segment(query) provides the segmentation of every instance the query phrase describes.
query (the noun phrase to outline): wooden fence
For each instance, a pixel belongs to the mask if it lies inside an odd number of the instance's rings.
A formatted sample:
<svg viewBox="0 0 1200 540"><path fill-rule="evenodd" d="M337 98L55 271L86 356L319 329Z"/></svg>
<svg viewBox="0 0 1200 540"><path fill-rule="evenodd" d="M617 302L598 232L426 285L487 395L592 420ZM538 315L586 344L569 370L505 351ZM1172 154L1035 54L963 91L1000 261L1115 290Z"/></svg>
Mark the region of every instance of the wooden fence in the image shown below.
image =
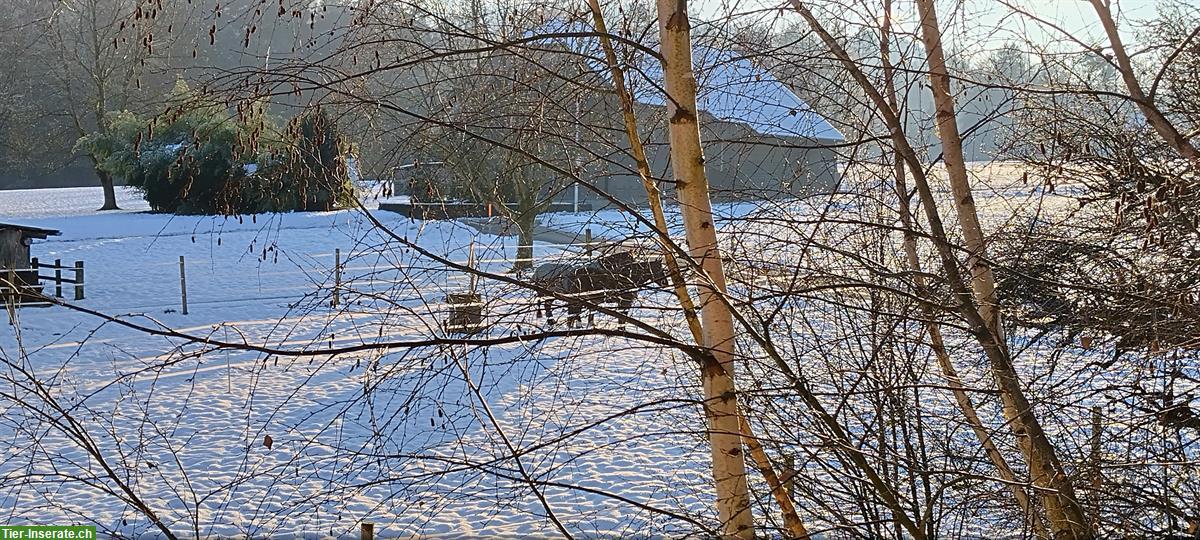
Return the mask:
<svg viewBox="0 0 1200 540"><path fill-rule="evenodd" d="M63 283L74 285L74 300L81 300L85 298L84 281L84 261L74 261L73 266L65 266L60 259L56 259L53 264L40 263L39 258L33 258L31 266L37 277L36 285L40 286L41 280L52 281L54 285L54 297L63 298ZM73 271L73 278L63 278L63 270ZM54 271L54 275L43 275L39 272L44 269Z"/></svg>
<svg viewBox="0 0 1200 540"><path fill-rule="evenodd" d="M74 261L73 265L65 265L58 259L49 264L33 257L29 268L9 269L0 284L0 291L6 302L16 305L45 304L44 296L51 296L50 292L43 289L45 285L53 284L53 297L64 298L63 285L73 286L74 292L74 300L81 300L85 298L84 261Z"/></svg>

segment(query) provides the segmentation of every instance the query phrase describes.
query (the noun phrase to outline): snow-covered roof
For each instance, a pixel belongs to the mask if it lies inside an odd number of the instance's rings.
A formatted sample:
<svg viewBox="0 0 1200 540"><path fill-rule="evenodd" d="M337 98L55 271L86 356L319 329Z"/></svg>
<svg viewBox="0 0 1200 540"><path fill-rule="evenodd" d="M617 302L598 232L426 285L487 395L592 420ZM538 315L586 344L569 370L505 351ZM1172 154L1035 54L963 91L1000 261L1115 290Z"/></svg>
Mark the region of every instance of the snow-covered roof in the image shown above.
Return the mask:
<svg viewBox="0 0 1200 540"><path fill-rule="evenodd" d="M693 47L693 62L696 67L698 87L698 107L721 120L744 123L760 134L787 137L801 137L826 140L844 140L843 135L788 87L765 69L755 66L750 60L739 57L730 52L706 47ZM638 92L638 100L644 103L665 106L665 96L659 92ZM645 74L651 77L661 77L661 68L657 62L649 62Z"/></svg>
<svg viewBox="0 0 1200 540"><path fill-rule="evenodd" d="M0 230L18 230L23 236L43 239L49 236L57 236L61 234L59 230L12 223L0 223Z"/></svg>
<svg viewBox="0 0 1200 540"><path fill-rule="evenodd" d="M761 135L805 138L841 142L845 137L824 118L768 70L756 65L750 60L727 50L703 45L693 45L693 62L698 84L698 108L721 120L745 124ZM538 42L563 48L580 55L593 70L607 79L608 72L598 38L585 34L594 33L593 29L580 23L553 23L527 36L554 35ZM662 86L663 75L660 61L642 52L637 54L633 67L626 68L626 77L635 101L646 105L665 106L666 101ZM644 44L649 48L658 49L657 42Z"/></svg>

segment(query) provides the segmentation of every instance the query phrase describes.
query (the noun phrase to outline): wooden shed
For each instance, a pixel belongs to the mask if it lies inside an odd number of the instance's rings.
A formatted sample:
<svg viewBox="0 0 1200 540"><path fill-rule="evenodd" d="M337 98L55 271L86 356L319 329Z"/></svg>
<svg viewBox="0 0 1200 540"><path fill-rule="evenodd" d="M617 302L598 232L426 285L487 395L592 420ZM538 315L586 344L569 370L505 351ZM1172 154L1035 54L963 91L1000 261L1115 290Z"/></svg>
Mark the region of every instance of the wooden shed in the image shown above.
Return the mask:
<svg viewBox="0 0 1200 540"><path fill-rule="evenodd" d="M50 236L56 236L62 234L58 230L7 223L0 223L0 270L2 270L6 281L10 272L14 273L18 283L30 289L40 287L37 272L32 266L30 247L34 239L45 239ZM7 294L6 287L0 287Z"/></svg>

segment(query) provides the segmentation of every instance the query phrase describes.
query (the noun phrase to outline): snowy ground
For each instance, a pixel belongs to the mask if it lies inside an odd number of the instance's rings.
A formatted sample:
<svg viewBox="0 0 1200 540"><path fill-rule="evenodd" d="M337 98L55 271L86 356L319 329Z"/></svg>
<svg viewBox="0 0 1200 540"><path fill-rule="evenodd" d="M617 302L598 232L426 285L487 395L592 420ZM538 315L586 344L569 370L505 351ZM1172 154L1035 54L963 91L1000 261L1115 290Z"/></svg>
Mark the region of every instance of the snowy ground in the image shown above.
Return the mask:
<svg viewBox="0 0 1200 540"><path fill-rule="evenodd" d="M515 239L485 235L453 221L414 221L382 211L376 214L397 241L355 211L225 218L147 214L134 193L121 191L122 212L96 213L98 188L0 192L0 220L61 229L63 234L32 246L41 260L86 261L87 297L78 304L151 329L170 328L190 335L289 351L361 347L341 354L294 355L222 350L170 336L155 336L60 307L20 309L18 324L1 330L0 485L0 515L14 523L91 523L126 536L155 532L149 519L130 500L140 500L173 531L194 535L353 536L359 521L375 522L380 536L558 536L546 507L578 537L695 535L714 520L695 366L679 355L629 338L586 336L515 340L484 348L449 345L410 347L411 341L444 335L445 294L468 290L468 278L412 248L461 264L472 250L484 269L509 277ZM842 196L764 205L716 204L718 226L725 235L735 296L778 283L746 284L742 261L791 261L805 279L875 280L852 255L880 246L875 231L854 225L812 225L826 208L861 211ZM873 404L854 387L895 382L860 340L872 338L852 305L873 301L859 289L845 286L826 293L783 293L773 330L789 345L788 360L841 411L851 431L869 444ZM1116 387L1139 373L1092 370L1088 351L1064 351L1042 342L1017 358L1034 392L1060 401L1046 423L1071 460L1081 455L1090 433L1083 428L1101 388ZM1020 229L1033 219L1058 219L1078 206L1069 197L1038 194L1038 187L980 178L979 198L989 230ZM789 449L824 447L803 429L803 407L780 395L769 367L750 366L744 392ZM491 279L480 285L494 327L477 338L504 340L547 327L531 311L520 285ZM924 453L961 457L979 446L956 418L948 392L930 390L910 404L930 416ZM975 506L978 491L940 493L949 531L997 537L995 524L1021 518ZM616 209L587 213L545 215L542 223L572 233L589 227L597 237L644 236L648 228ZM678 336L687 335L663 292L640 297L637 317ZM857 510L853 489L842 499L804 507L805 515L829 527ZM967 385L989 386L979 355L958 336L951 343ZM812 485L831 485L835 463L815 451L797 465ZM539 244L534 256L545 260L573 256L571 247ZM186 259L189 315L180 314L179 256ZM335 249L345 265L339 305L332 308ZM996 402L980 398L980 411L1005 439ZM1110 448L1116 461L1134 462L1148 449ZM69 416L79 423L58 430L36 411ZM965 469L982 478L992 472L974 458ZM920 341L921 329L914 326L898 339ZM919 381L940 385L942 378L931 369ZM679 232L679 215L669 212L673 235ZM613 329L615 321L601 316L597 326ZM132 487L125 493L111 476Z"/></svg>
<svg viewBox="0 0 1200 540"><path fill-rule="evenodd" d="M91 214L102 205L103 200L102 193L98 187L79 187L75 188L0 190L0 216L7 220L34 218L76 216ZM116 189L118 206L123 210L119 212L141 212L149 210L149 204L133 189L119 185Z"/></svg>
<svg viewBox="0 0 1200 540"><path fill-rule="evenodd" d="M682 359L620 339L574 338L478 349L443 347L295 357L223 351L125 328L59 307L20 309L18 324L3 331L0 352L8 363L6 381L23 380L22 365L53 385L41 399L65 403L95 438L101 456L127 473L135 492L170 528L197 534L350 534L361 520L377 522L381 535L557 535L520 470L538 479L550 507L575 532L588 535L696 529L694 525L635 507L647 503L662 511L707 513L700 414L688 403L692 389L675 386L693 368ZM356 211L243 218L183 217L133 212L97 213L98 189L0 192L0 220L60 229L64 234L33 245L41 260L86 261L86 298L78 305L151 327L170 327L189 334L291 350L413 340L441 334L445 292L464 292L468 282L383 235ZM0 467L5 482L32 477L46 479L0 494L0 510L9 522L88 522L124 535L153 532L149 520L133 511L114 482L98 472L99 461L61 434L29 422L28 411L11 406L0 423L0 439L9 440ZM412 222L391 213L378 214L391 231L438 255L465 262L472 241L483 264L502 272L513 239L482 236L454 222ZM532 316L499 300L502 291L489 284L483 292L501 316L489 336L502 336L542 327ZM330 308L335 247L346 265L341 306ZM186 258L189 315L180 314L179 256ZM144 209L129 192L122 191L122 208ZM87 481L50 483L53 471ZM563 250L548 245L537 256L556 257ZM512 458L508 443L521 452L520 463Z"/></svg>

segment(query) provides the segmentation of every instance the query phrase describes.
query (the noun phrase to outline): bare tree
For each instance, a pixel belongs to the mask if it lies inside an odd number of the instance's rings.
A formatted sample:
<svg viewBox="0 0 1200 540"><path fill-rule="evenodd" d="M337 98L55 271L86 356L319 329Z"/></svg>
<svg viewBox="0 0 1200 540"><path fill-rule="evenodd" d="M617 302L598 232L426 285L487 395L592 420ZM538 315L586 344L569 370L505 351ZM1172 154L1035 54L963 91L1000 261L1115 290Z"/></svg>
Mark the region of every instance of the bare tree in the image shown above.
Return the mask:
<svg viewBox="0 0 1200 540"><path fill-rule="evenodd" d="M727 292L723 265L711 208L696 106L696 84L692 68L691 23L686 3L663 0L658 3L659 32L662 43L663 68L670 120L669 133L673 170L691 256L698 262L704 277L698 302L704 333L704 346L712 351L707 364L701 366L701 378L704 385L719 516L725 536L746 538L753 537L753 517L750 510L736 394L734 354L734 322L728 306L717 297Z"/></svg>
<svg viewBox="0 0 1200 540"><path fill-rule="evenodd" d="M388 217L365 200L335 215L231 216L208 250L213 274L229 282L200 291L238 295L236 315L179 314L53 299L55 322L24 310L4 342L4 436L0 478L16 486L14 517L76 515L84 501L103 508L102 526L117 534L262 535L308 530L346 536L368 519L398 534L521 534L545 529L567 538L603 535L868 538L1161 536L1197 531L1195 309L1193 166L1150 125L1117 66L1090 46L1065 51L1015 37L981 54L949 21L963 13L921 0L908 21L895 3L792 2L787 10L717 8L698 19L687 2L582 6L538 1L441 4L389 0L341 6L306 4L246 8L245 61L204 81L206 96L241 113L251 104L320 109L354 126L368 170L421 160L455 161L464 186L436 185L502 204L519 221L574 183L605 206L592 213L545 217L545 227L601 229L608 246L514 246L451 222ZM600 282L615 260L650 269L646 281L613 279L581 294L510 272L514 257ZM1160 93L1142 92L1178 133L1189 134L1187 72L1163 71ZM1149 48L1176 66L1192 65L1193 31L1183 24ZM276 275L284 299L245 298L253 272L225 273L230 260ZM746 201L720 202L719 178L776 174ZM784 187L817 166L803 151L838 160L831 182L803 193ZM594 314L583 327L552 324L537 309L546 299ZM184 221L143 252L185 248L204 222ZM770 128L821 120L838 140L772 134ZM634 206L605 190L607 174L637 183L648 206ZM304 36L297 51L252 52L263 34ZM973 142L1005 139L1008 162L979 164ZM1153 79L1133 54L1130 63L1141 85ZM479 308L480 328L459 325ZM529 197L502 192L517 183Z"/></svg>
<svg viewBox="0 0 1200 540"><path fill-rule="evenodd" d="M106 127L106 116L109 112L125 109L135 105L145 76L147 86L154 84L147 76L147 61L152 53L156 16L151 14L157 7L144 8L133 1L115 0L81 0L54 4L38 28L44 38L44 55L41 61L45 71L41 76L62 98L65 106L61 113L78 138ZM103 210L117 209L113 177L100 168L96 157L88 155L104 193Z"/></svg>

